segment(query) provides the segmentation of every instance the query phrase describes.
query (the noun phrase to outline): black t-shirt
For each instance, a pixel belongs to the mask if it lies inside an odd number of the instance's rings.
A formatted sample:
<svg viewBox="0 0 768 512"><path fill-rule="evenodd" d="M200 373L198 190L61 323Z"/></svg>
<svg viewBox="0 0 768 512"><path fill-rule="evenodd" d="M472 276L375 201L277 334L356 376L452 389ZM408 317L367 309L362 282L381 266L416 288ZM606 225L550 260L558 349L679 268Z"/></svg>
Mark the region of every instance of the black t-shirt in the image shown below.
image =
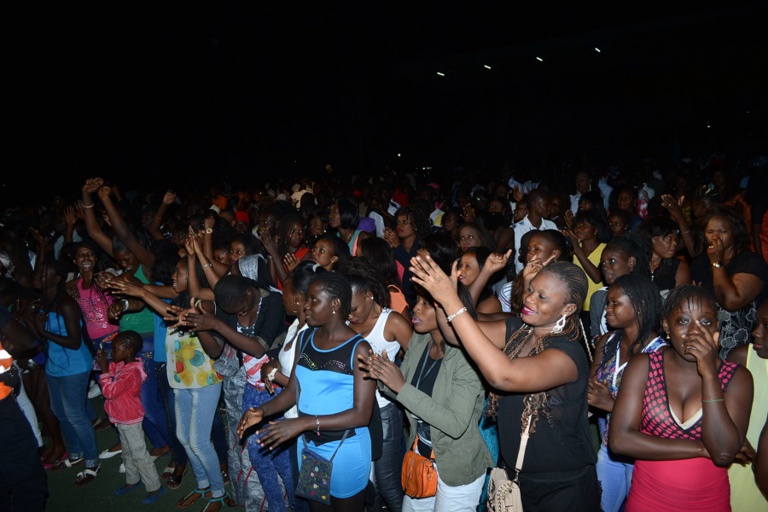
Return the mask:
<svg viewBox="0 0 768 512"><path fill-rule="evenodd" d="M545 350L557 349L567 354L574 362L578 369L578 377L576 381L557 387L547 392L548 414L539 410L536 431L529 439L526 450L522 469L522 473L534 473L576 470L596 463L596 453L589 428L588 417L587 389L589 366L587 355L578 342L561 338L547 340ZM498 427L501 457L509 468L513 468L517 459L520 443L525 394L510 393L500 397L498 412ZM508 339L512 332L507 332Z"/></svg>

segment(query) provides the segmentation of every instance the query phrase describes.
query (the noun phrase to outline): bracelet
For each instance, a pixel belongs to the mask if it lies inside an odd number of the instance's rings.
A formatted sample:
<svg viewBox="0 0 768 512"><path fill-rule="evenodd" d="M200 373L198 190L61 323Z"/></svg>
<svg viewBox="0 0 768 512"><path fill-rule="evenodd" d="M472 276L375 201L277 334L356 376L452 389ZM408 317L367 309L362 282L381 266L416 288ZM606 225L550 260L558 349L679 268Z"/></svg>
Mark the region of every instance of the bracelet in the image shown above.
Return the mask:
<svg viewBox="0 0 768 512"><path fill-rule="evenodd" d="M92 204L88 205L82 204L83 208L88 209L93 208L94 206L93 202Z"/></svg>
<svg viewBox="0 0 768 512"><path fill-rule="evenodd" d="M315 431L317 436L320 436L320 422L318 416L315 415L316 431Z"/></svg>
<svg viewBox="0 0 768 512"><path fill-rule="evenodd" d="M724 398L721 398L717 399L702 399L701 402L704 403L708 403L723 402L724 400Z"/></svg>
<svg viewBox="0 0 768 512"><path fill-rule="evenodd" d="M273 368L268 374L267 377L270 381L274 381L274 378L278 370L277 368Z"/></svg>
<svg viewBox="0 0 768 512"><path fill-rule="evenodd" d="M467 307L463 307L460 309L455 313L447 317L448 324L449 323L450 323L458 316L462 314L467 312Z"/></svg>
<svg viewBox="0 0 768 512"><path fill-rule="evenodd" d="M123 308L123 312L127 311L129 307L129 303L128 299L122 299Z"/></svg>
<svg viewBox="0 0 768 512"><path fill-rule="evenodd" d="M209 262L207 263L202 265L202 268L211 267L213 266L211 262Z"/></svg>
<svg viewBox="0 0 768 512"><path fill-rule="evenodd" d="M688 231L681 232L680 235L684 235L689 233L692 231L690 230L686 230Z"/></svg>

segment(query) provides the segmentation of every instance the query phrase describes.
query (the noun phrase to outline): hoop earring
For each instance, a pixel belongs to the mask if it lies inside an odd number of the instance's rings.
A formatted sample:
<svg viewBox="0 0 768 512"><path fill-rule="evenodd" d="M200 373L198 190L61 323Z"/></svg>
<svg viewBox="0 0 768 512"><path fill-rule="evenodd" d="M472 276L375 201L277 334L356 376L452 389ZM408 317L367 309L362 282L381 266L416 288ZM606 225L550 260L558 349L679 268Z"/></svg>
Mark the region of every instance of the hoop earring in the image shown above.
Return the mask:
<svg viewBox="0 0 768 512"><path fill-rule="evenodd" d="M552 333L557 334L561 333L566 324L567 316L563 315L556 323L552 330Z"/></svg>

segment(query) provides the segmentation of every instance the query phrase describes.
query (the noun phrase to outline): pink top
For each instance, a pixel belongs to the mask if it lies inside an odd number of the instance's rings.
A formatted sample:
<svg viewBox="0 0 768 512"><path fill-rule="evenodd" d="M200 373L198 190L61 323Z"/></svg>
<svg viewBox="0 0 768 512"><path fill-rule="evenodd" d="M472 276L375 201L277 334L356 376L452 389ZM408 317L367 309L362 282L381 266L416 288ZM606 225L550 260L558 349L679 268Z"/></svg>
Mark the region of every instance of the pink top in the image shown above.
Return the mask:
<svg viewBox="0 0 768 512"><path fill-rule="evenodd" d="M108 310L110 305L115 302L114 296L100 289L95 283L88 289L82 289L82 283L83 281L81 277L77 282L78 294L77 302L83 314L89 337L93 340L99 339L115 333L119 330L119 325L115 324L109 323Z"/></svg>
<svg viewBox="0 0 768 512"><path fill-rule="evenodd" d="M101 373L100 380L102 392L105 399L104 408L112 423L133 424L142 422L145 415L141 400L141 391L142 385L147 376L140 358L135 361L127 363L121 362L117 363L111 362L107 373Z"/></svg>

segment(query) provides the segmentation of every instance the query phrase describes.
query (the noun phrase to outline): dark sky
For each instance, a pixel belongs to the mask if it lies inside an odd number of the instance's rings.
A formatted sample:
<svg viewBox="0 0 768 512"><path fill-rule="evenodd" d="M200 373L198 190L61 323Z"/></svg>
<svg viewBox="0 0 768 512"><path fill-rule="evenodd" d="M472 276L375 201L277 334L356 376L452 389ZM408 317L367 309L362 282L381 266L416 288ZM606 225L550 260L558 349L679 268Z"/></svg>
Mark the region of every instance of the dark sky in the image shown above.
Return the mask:
<svg viewBox="0 0 768 512"><path fill-rule="evenodd" d="M305 8L285 2L190 2L177 6L102 3L98 6L56 5L17 17L11 47L13 103L23 111L13 133L19 148L32 142L24 164L31 171L50 169L79 183L84 176L103 175L123 183L143 177L162 187L184 175L197 180L222 179L240 183L318 172L327 162L346 172L376 171L386 166L449 169L457 165L497 168L501 163L541 161L593 153L609 160L654 153L664 158L715 150L751 155L767 138L766 2L698 2L695 7L614 4L610 7L561 7L554 1L500 10L469 4L460 8L357 4L350 8L332 8L316 2Z"/></svg>

